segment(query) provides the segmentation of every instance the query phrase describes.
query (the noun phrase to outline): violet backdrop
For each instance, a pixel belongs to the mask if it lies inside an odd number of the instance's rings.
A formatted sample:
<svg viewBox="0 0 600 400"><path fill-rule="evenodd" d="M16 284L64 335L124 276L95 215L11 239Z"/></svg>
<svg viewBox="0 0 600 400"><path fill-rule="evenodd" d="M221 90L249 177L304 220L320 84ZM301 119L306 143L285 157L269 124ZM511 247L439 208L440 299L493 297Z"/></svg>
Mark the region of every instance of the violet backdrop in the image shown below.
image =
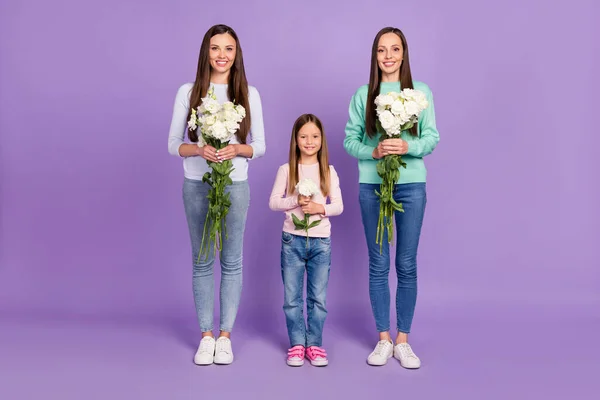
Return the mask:
<svg viewBox="0 0 600 400"><path fill-rule="evenodd" d="M361 361L375 339L368 295L368 262L359 210L357 162L342 147L351 94L368 80L371 42L381 26L399 26L407 36L414 79L426 82L433 91L441 143L425 161L428 168L428 201L419 254L419 294L413 335L436 336L425 328L427 321L449 320L460 331L460 320L484 316L501 331L519 331L515 311L526 321L546 315L549 328L568 332L576 317L592 323L591 330L598 333L600 227L596 119L598 79L598 6L592 1L549 2L508 0L500 2L426 0L395 2L300 1L292 3L257 1L114 1L2 1L0 10L0 311L6 318L73 321L136 320L186 326L187 356L191 357L198 334L191 289L191 255L181 196L182 161L167 154L167 137L175 93L181 84L194 79L201 36L213 23L232 25L240 37L249 82L259 90L263 101L267 155L250 163L251 200L244 251L244 288L236 329L261 335L272 330L283 349L285 339L279 258L282 215L268 210L268 199L277 167L286 161L291 126L298 115L311 111L324 121L333 163L340 174L345 213L333 219L333 259L328 302L331 324L361 343ZM531 326L527 338L534 343L545 331ZM331 333L324 344L336 341Z"/></svg>

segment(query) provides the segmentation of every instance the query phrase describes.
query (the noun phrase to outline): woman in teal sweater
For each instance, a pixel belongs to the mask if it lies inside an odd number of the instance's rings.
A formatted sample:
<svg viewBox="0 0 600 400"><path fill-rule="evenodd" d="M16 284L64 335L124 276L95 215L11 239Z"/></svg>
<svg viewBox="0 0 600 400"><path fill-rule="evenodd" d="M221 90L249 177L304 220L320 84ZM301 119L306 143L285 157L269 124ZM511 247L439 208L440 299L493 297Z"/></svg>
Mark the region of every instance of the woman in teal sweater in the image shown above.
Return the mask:
<svg viewBox="0 0 600 400"><path fill-rule="evenodd" d="M373 43L369 84L359 88L351 100L344 144L346 151L359 160L359 200L369 256L369 294L379 339L374 351L368 357L367 362L371 365L384 365L393 354L405 368L420 368L420 362L408 342L417 296L417 251L426 202L426 170L423 158L434 150L439 140L439 134L436 127L432 92L426 84L412 80L409 62L408 47L404 34L397 28L387 27L378 32ZM379 199L375 192L381 183L376 167L378 160L389 154L400 154L407 168L400 168L400 177L394 189L394 200L403 205L404 212L395 212L396 232L396 269L398 281L396 296L397 329L398 334L394 345L390 334L390 293L388 281L390 266L390 255L386 236L382 252L376 238L379 215ZM387 139L380 142L381 133L377 132L375 99L380 93L397 92L407 87L423 92L430 105L419 115L419 122L412 129L402 132L401 139Z"/></svg>

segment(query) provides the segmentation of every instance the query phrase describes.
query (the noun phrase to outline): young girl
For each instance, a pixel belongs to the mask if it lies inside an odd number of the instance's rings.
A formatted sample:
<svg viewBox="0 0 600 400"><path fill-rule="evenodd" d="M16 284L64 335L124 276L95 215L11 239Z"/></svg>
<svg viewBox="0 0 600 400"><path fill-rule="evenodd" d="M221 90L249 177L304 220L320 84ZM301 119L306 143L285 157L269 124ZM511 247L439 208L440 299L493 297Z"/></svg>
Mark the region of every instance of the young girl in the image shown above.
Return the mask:
<svg viewBox="0 0 600 400"><path fill-rule="evenodd" d="M242 257L243 239L247 212L249 205L249 188L247 179L248 161L262 156L265 151L265 145L261 101L258 91L247 83L241 47L236 33L229 26L215 25L206 32L201 46L195 82L182 85L176 95L168 143L169 152L173 155L183 158L184 175L183 198L191 242L193 263L193 292L202 338L193 361L198 365L219 364L230 364L233 360L230 336L236 317L242 286ZM231 159L234 169L230 176L233 182L226 190L230 195L231 205L226 220L228 238L224 239L220 255L221 273L220 296L220 335L216 342L213 335L214 283L213 273L214 255L198 258L208 206L209 184L202 182L203 175L210 170L207 161L214 163ZM220 103L230 100L243 106L247 113L238 131L228 146L219 151L208 145L198 146L199 131L187 131L187 124L191 111L199 106L211 86ZM190 143L185 143L186 130Z"/></svg>
<svg viewBox="0 0 600 400"><path fill-rule="evenodd" d="M322 124L318 118L311 114L304 114L298 118L293 126L288 163L281 166L278 170L270 198L269 206L272 210L285 212L282 237L281 262L284 287L284 309L291 348L288 352L287 364L291 366L303 366L305 356L314 366L324 366L328 364L327 355L322 347L322 337L323 327L327 312L326 307L326 295L331 261L330 216L338 216L344 211L338 176L333 166L329 165L328 149ZM321 190L310 198L299 194L295 186L304 179L311 179ZM292 215L296 216L299 220L304 220L305 214L310 214L310 222L321 221L316 225L306 231L295 226ZM303 316L303 291L305 270L307 275L307 326ZM331 203L325 204L328 197Z"/></svg>
<svg viewBox="0 0 600 400"><path fill-rule="evenodd" d="M417 296L417 251L426 203L426 170L423 158L433 152L439 140L439 134L436 127L432 93L425 83L413 81L410 68L407 42L403 33L397 28L388 27L380 30L374 39L371 56L370 83L359 88L351 100L344 144L346 151L359 160L359 200L369 256L369 295L380 340L367 360L370 365L384 365L393 354L404 368L420 368L420 362L408 342ZM404 212L395 212L396 228L396 269L398 282L396 295L397 335L394 346L390 333L390 292L388 282L390 266L389 246L384 242L382 255L376 240L379 212L379 199L375 192L380 186L381 180L377 172L377 161L389 154L400 154L407 167L400 169L400 176L393 193L395 201L403 204ZM380 134L376 128L376 114L375 97L381 94L406 88L411 88L424 92L430 106L420 114L418 124L408 132L403 132L401 139L387 139L380 142Z"/></svg>

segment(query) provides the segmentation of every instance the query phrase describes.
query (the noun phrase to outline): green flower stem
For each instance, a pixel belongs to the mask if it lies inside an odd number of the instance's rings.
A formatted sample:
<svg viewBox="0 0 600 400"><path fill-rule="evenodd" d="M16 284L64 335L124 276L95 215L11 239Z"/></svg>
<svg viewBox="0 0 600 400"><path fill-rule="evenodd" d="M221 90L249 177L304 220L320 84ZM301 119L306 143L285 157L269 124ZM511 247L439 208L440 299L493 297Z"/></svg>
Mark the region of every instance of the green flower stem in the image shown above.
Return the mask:
<svg viewBox="0 0 600 400"><path fill-rule="evenodd" d="M388 234L388 244L392 242L394 229L393 223L395 211L404 212L402 204L395 201L393 197L395 184L398 182L400 175L400 167L406 168L406 163L403 162L400 155L387 155L378 161L377 166L377 170L378 174L382 179L379 192L375 191L380 200L380 210L376 235L376 244L380 244L380 254L382 254L382 250L386 229ZM400 138L400 135L395 135L390 137L386 135L381 135L380 141L390 138L396 139Z"/></svg>
<svg viewBox="0 0 600 400"><path fill-rule="evenodd" d="M305 219L301 220L294 214L292 214L292 218L296 229L300 230L304 230L306 233L306 245L308 249L309 241L309 237L308 233L309 229L319 225L321 221L322 220L317 220L310 223L309 218L310 218L310 214L305 213L303 218Z"/></svg>
<svg viewBox="0 0 600 400"><path fill-rule="evenodd" d="M208 172L203 176L202 181L210 185L210 189L208 195L209 205L203 231L202 240L197 260L200 262L202 255L207 259L212 248L214 254L221 251L224 237L228 238L226 226L226 218L231 205L230 194L225 192L226 187L232 184L230 175L234 168L231 160L226 160L219 163L207 162L212 172ZM206 143L214 147L218 150L222 149L227 146L230 142L222 142L218 140L210 138L205 138Z"/></svg>

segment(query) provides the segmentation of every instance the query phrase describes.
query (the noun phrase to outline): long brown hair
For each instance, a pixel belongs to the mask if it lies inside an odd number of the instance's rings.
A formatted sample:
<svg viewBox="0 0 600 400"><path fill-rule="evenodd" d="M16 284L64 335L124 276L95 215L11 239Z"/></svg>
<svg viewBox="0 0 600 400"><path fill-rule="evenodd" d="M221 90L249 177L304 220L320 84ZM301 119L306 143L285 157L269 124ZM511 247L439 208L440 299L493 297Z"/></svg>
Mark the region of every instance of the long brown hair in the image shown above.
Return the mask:
<svg viewBox="0 0 600 400"><path fill-rule="evenodd" d="M368 136L372 137L377 133L376 122L377 118L375 102L375 98L379 95L380 91L381 78L382 74L377 61L377 53L379 41L382 36L387 33L394 33L400 37L403 49L403 57L400 69L400 84L402 89L410 88L414 89L411 71L410 68L408 46L407 41L404 35L400 29L392 27L385 27L378 32L373 42L372 49L370 75L367 100L365 120L365 125ZM415 125L409 131L412 136L417 136L417 126Z"/></svg>
<svg viewBox="0 0 600 400"><path fill-rule="evenodd" d="M319 164L320 180L320 186L323 196L327 197L330 192L330 172L328 152L328 148L324 129L322 124L318 117L312 114L302 114L295 122L292 130L292 134L290 143L289 160L289 171L287 193L288 197L295 191L295 187L299 181L298 168L298 164L300 160L300 150L297 144L297 136L301 128L308 123L314 123L321 133L321 146L317 154Z"/></svg>
<svg viewBox="0 0 600 400"><path fill-rule="evenodd" d="M246 116L240 124L240 127L236 135L240 143L245 144L251 125L251 117L249 108L248 89L248 84L244 69L242 49L237 35L233 29L225 25L220 24L211 27L204 36L199 53L197 72L196 77L190 97L190 107L187 120L190 118L192 109L196 109L201 103L202 98L206 96L210 85L211 66L209 58L210 44L210 40L213 36L226 33L232 36L236 43L236 56L229 74L228 89L228 99L244 107L246 111ZM196 131L188 130L188 136L191 142L198 142L198 136Z"/></svg>

